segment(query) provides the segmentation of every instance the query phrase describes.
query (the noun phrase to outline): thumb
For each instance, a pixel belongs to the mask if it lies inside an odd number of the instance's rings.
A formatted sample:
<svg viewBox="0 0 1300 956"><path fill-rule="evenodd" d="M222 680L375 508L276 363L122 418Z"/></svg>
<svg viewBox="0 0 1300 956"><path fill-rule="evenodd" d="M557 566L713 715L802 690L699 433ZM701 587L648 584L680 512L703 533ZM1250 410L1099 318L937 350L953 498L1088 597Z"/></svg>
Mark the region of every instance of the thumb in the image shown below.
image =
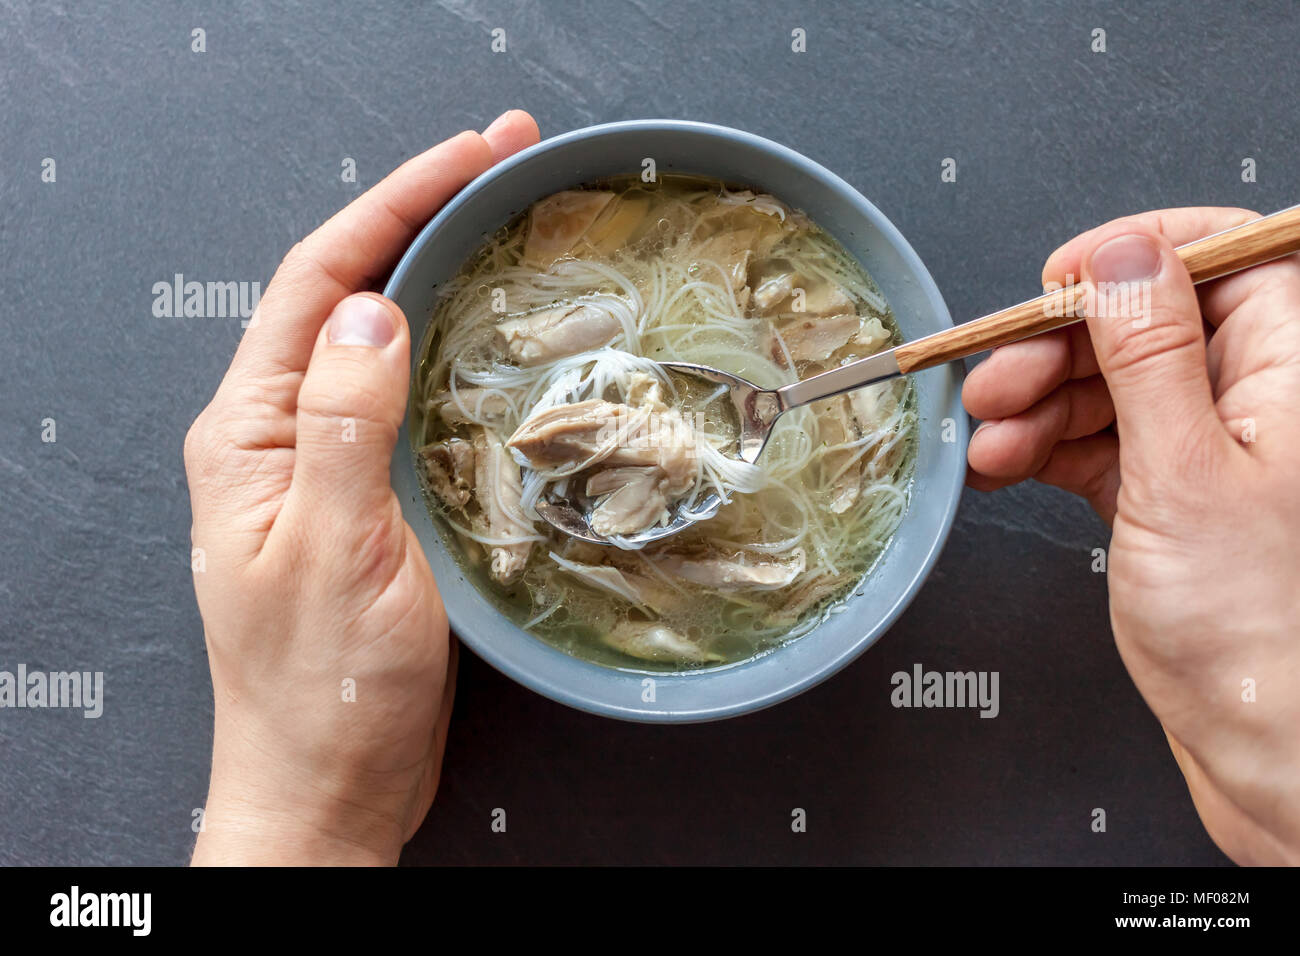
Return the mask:
<svg viewBox="0 0 1300 956"><path fill-rule="evenodd" d="M1123 459L1149 465L1149 471L1167 472L1185 462L1191 449L1205 450L1224 435L1215 407L1207 369L1206 347L1198 299L1191 278L1169 241L1157 232L1127 222L1099 235L1082 253L1082 275L1087 290L1087 323L1097 359L1114 403Z"/></svg>
<svg viewBox="0 0 1300 956"><path fill-rule="evenodd" d="M405 411L409 376L409 333L403 312L391 301L372 292L349 295L336 306L320 332L298 394L296 445L292 484L287 505L318 515L329 513L331 534L346 533L350 524L364 537L392 498L389 482L390 460Z"/></svg>

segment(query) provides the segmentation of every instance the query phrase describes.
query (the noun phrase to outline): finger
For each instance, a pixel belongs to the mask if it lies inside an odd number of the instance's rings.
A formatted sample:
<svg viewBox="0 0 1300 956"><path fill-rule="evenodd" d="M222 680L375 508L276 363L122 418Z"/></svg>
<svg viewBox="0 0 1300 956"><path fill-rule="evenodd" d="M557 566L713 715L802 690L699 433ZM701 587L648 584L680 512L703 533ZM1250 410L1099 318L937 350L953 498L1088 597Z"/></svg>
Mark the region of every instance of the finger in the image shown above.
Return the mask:
<svg viewBox="0 0 1300 956"><path fill-rule="evenodd" d="M979 419L1000 419L1020 413L1039 401L1067 380L1097 375L1098 369L1086 327L1080 324L995 349L985 361L976 366L966 378L963 388L963 402L969 414Z"/></svg>
<svg viewBox="0 0 1300 956"><path fill-rule="evenodd" d="M1150 226L1117 223L1097 231L1083 247L1081 272L1088 291L1085 301L1088 312L1087 322L1097 358L1114 404L1119 435L1127 455L1151 465L1151 473L1164 472L1187 462L1189 449L1203 455L1222 449L1226 439L1212 399L1199 303L1191 279L1167 237Z"/></svg>
<svg viewBox="0 0 1300 956"><path fill-rule="evenodd" d="M976 472L993 478L1020 481L1034 476L1045 464L1057 443L1090 435L1107 427L1114 419L1114 409L1104 380L1099 375L1068 382L1023 413L997 421L986 421L972 435L968 449L968 464Z"/></svg>
<svg viewBox="0 0 1300 956"><path fill-rule="evenodd" d="M1012 478L1000 478L983 474L968 465L966 471L965 484L972 489L983 492L992 492L1019 483L1020 479Z"/></svg>
<svg viewBox="0 0 1300 956"><path fill-rule="evenodd" d="M345 298L331 314L319 336L298 396L296 447L292 481L284 508L291 527L317 527L352 543L373 531L375 515L385 515L393 502L389 481L389 463L405 411L409 373L409 334L404 316L394 303L376 294L363 293ZM294 515L309 519L299 524Z"/></svg>
<svg viewBox="0 0 1300 956"><path fill-rule="evenodd" d="M1048 258L1043 270L1043 284L1081 282L1083 249L1093 246L1102 230L1109 230L1116 226L1135 226L1153 229L1166 237L1175 247L1259 218L1260 214L1252 210L1233 207L1186 207L1151 211L1115 220L1081 234L1054 251ZM1215 328L1232 312L1225 302L1217 301L1214 294L1220 290L1233 290L1239 288L1241 276L1229 276L1203 285L1198 289L1204 318ZM1238 301L1245 293L1237 291Z"/></svg>
<svg viewBox="0 0 1300 956"><path fill-rule="evenodd" d="M1034 476L1037 481L1058 487L1084 498L1108 524L1113 523L1120 480L1119 463L1119 441L1114 433L1107 431L1073 440L1060 442L1052 450L1044 465Z"/></svg>
<svg viewBox="0 0 1300 956"><path fill-rule="evenodd" d="M1076 282L1081 281L1085 251L1095 247L1102 230L1112 235L1116 227L1123 227L1120 231L1130 231L1130 227L1163 235L1173 246L1178 246L1259 218L1259 213L1247 209L1232 207L1185 207L1150 211L1117 219L1079 234L1052 252L1047 259L1042 272L1043 284L1064 283L1069 276Z"/></svg>
<svg viewBox="0 0 1300 956"><path fill-rule="evenodd" d="M1285 307L1261 309L1259 314L1283 316L1290 320L1290 303L1296 301L1296 291L1300 286L1300 254L1291 256L1251 268L1239 273L1199 286L1198 293L1204 315L1213 316L1212 324L1217 327L1221 325L1249 300L1274 300L1287 303Z"/></svg>
<svg viewBox="0 0 1300 956"><path fill-rule="evenodd" d="M425 223L457 192L492 164L492 149L480 134L468 130L409 160L291 249L272 279L245 334L222 386L223 390L237 389L251 380L259 390L266 382L288 393L290 409L300 376L312 355L323 322L342 297L367 289L385 275Z"/></svg>
<svg viewBox="0 0 1300 956"><path fill-rule="evenodd" d="M494 163L500 162L513 154L538 143L540 136L538 125L531 115L522 110L514 109L502 114L482 133L491 148Z"/></svg>

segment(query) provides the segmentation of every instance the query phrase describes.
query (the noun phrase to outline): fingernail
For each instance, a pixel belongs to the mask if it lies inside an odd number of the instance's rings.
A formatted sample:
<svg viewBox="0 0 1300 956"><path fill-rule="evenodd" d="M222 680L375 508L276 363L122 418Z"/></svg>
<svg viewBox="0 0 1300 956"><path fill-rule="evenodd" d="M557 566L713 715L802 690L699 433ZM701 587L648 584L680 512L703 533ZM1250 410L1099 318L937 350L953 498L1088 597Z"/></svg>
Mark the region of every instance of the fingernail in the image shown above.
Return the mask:
<svg viewBox="0 0 1300 956"><path fill-rule="evenodd" d="M972 434L972 438L977 434L987 428L998 424L1002 420L985 420L978 426Z"/></svg>
<svg viewBox="0 0 1300 956"><path fill-rule="evenodd" d="M1159 246L1149 237L1139 234L1126 234L1106 241L1091 254L1090 273L1094 281L1121 283L1135 282L1154 278L1160 269L1161 259Z"/></svg>
<svg viewBox="0 0 1300 956"><path fill-rule="evenodd" d="M333 345L360 346L382 348L393 340L395 329L391 313L387 307L370 296L352 296L341 301L328 319L328 341Z"/></svg>
<svg viewBox="0 0 1300 956"><path fill-rule="evenodd" d="M499 126L504 124L507 119L514 111L513 109L505 112L496 118L484 131L483 135L487 135L496 130Z"/></svg>

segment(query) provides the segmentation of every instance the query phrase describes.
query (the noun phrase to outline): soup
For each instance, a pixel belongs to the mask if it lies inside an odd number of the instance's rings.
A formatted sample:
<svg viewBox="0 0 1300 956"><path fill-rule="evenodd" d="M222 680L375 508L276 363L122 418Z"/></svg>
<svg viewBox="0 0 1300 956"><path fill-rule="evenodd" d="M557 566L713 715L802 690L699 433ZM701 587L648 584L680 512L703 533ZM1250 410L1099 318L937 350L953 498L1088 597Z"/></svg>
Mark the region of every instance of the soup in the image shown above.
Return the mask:
<svg viewBox="0 0 1300 956"><path fill-rule="evenodd" d="M777 387L897 344L901 337L887 303L864 269L828 233L775 197L695 177L667 176L651 184L629 175L545 197L497 232L438 293L413 386L412 440L428 505L468 576L513 622L565 652L608 666L644 670L682 670L740 662L807 633L863 584L905 513L915 454L916 412L909 381L886 382L791 411L781 418L757 464L736 460L736 415L723 389L661 369L661 360L717 366L766 387ZM536 504L550 498L574 500L590 511L591 527L616 543L599 546L571 538L539 519ZM712 495L724 501L716 516L638 549L627 538Z"/></svg>

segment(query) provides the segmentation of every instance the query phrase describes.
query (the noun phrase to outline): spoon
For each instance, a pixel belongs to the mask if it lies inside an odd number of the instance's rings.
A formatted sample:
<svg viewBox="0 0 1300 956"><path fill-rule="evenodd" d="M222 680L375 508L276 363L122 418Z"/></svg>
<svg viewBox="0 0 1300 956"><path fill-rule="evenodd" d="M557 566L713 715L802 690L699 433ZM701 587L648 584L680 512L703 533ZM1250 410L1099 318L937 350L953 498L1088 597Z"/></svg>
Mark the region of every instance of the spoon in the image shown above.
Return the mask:
<svg viewBox="0 0 1300 956"><path fill-rule="evenodd" d="M830 397L950 362L1083 320L1089 287L1073 284L974 320L903 344L776 389L765 389L740 377L713 367L687 362L659 362L664 369L726 386L741 425L735 457L754 464L766 445L776 421L784 412ZM1300 204L1176 248L1194 283L1202 283L1300 251L1300 208ZM567 500L541 500L535 507L541 517L562 532L588 542L635 549L677 533L693 523L713 517L722 503L717 493L708 495L692 509L679 509L666 524L625 536L607 537L592 531L586 513Z"/></svg>

